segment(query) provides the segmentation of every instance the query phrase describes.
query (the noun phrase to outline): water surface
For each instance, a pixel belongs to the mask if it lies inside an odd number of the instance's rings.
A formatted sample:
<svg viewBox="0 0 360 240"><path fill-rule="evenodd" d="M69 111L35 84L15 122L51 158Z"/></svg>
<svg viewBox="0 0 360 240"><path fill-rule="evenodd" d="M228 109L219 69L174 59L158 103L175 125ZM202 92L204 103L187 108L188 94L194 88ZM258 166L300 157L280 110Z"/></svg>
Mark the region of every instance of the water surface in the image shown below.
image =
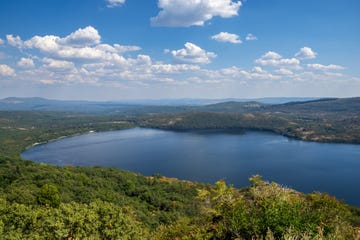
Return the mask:
<svg viewBox="0 0 360 240"><path fill-rule="evenodd" d="M277 182L304 192L320 191L327 192L340 198L344 198L348 203L360 206L360 193L359 189L360 177L360 145L316 143L293 140L286 137L265 132L247 132L243 134L231 134L221 131L176 132L139 128L127 130L93 133L63 139L34 147L24 152L21 156L26 159L63 166L64 165L91 166L110 166L150 175L157 173L170 177L212 183L220 179L225 179L227 183L231 183L238 187L249 185L248 178L255 174L261 174L264 179Z"/></svg>

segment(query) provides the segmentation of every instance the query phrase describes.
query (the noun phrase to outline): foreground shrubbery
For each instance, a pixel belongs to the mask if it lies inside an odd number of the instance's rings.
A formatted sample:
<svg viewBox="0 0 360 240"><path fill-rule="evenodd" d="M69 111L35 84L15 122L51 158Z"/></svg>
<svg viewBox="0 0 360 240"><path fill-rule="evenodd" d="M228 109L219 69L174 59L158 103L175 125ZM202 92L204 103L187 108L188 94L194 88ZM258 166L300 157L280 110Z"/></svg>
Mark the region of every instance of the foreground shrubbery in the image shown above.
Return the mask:
<svg viewBox="0 0 360 240"><path fill-rule="evenodd" d="M196 189L205 185L181 181L173 181L164 177L157 175L153 177L148 177L122 170L112 168L90 167L60 167L44 164L39 164L28 161L0 156L0 196L9 203L16 203L28 206L47 206L56 207L62 204L74 203L85 204L90 204L95 201L99 200L113 204L122 207L131 207L135 213L136 220L144 224L150 229L154 229L161 224L167 224L175 221L182 216L193 216L198 214L198 209L195 198L197 194Z"/></svg>
<svg viewBox="0 0 360 240"><path fill-rule="evenodd" d="M49 206L32 206L15 203L9 203L3 199L0 199L0 231L1 239L12 239L16 240L21 239L148 239L147 229L140 223L134 220L133 213L130 209L120 207L120 206L99 200L88 204L74 203L60 204L56 209Z"/></svg>
<svg viewBox="0 0 360 240"><path fill-rule="evenodd" d="M262 181L260 176L254 176L251 180L252 186L241 191L228 186L222 181L217 182L216 186L210 190L200 189L198 198L202 200L202 213L198 219L183 219L175 224L164 227L157 237L159 239L280 239L360 239L360 234L350 223L351 214L345 205L334 198L322 193L315 193L307 195L297 192L294 190L282 187L275 183L269 183Z"/></svg>
<svg viewBox="0 0 360 240"><path fill-rule="evenodd" d="M0 169L2 173L0 180L2 188L2 199L0 196L0 231L1 239L201 239L358 239L356 228L351 225L352 215L347 206L332 197L321 193L303 194L276 184L264 182L258 175L250 178L252 186L239 190L227 185L222 181L217 182L214 187L169 179L156 175L150 178L114 169L100 168L63 168L14 160L15 166L7 165L4 158ZM199 190L196 196L194 189Z"/></svg>
<svg viewBox="0 0 360 240"><path fill-rule="evenodd" d="M169 179L158 175L147 177L117 169L96 167L59 167L0 156L0 239L207 239L360 239L359 230L356 236L355 225L360 223L359 218L352 219L360 214L359 209L354 207L349 212L349 207L334 198L322 193L305 194L271 183L263 182L259 176L251 178L251 186L240 190L227 185L222 180L213 186Z"/></svg>

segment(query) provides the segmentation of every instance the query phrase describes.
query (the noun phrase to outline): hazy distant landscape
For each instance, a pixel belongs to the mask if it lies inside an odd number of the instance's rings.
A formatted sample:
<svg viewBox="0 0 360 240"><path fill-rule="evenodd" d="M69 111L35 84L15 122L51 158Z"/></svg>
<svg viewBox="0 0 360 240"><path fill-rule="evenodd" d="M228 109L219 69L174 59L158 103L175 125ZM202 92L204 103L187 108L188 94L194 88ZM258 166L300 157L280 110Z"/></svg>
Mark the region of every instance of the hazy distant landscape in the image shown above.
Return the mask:
<svg viewBox="0 0 360 240"><path fill-rule="evenodd" d="M72 240L82 239L167 240L278 240L359 240L360 234L360 94L359 41L360 1L350 0L343 3L335 0L300 1L208 0L99 0L85 1L55 0L49 1L1 0L0 8L0 240L47 239Z"/></svg>

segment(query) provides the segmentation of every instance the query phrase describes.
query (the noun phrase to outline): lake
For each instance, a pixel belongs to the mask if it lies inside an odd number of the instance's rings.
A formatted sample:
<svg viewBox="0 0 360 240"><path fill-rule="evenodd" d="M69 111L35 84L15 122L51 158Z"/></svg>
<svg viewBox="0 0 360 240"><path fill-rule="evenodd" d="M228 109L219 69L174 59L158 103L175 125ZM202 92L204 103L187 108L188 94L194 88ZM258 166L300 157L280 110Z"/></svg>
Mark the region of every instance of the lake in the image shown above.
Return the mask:
<svg viewBox="0 0 360 240"><path fill-rule="evenodd" d="M237 187L249 185L248 178L255 174L261 174L265 180L274 181L297 190L305 192L322 191L343 199L348 203L360 206L360 193L359 189L360 177L360 145L305 142L266 132L247 132L243 134L236 134L225 131L205 131L177 132L139 128L125 130L93 133L67 138L33 147L22 153L23 159L30 159L34 161L58 165L95 166L115 167L147 175L159 174L180 179L212 183L222 178Z"/></svg>

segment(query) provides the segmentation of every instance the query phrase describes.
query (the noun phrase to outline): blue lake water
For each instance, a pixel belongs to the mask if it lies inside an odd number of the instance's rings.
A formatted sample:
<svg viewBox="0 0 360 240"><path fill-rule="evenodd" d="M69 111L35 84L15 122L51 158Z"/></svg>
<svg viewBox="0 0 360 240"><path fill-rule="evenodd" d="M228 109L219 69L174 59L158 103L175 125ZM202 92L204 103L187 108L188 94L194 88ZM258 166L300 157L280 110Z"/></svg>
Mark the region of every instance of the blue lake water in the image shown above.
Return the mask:
<svg viewBox="0 0 360 240"><path fill-rule="evenodd" d="M169 177L211 183L223 179L237 187L249 185L248 178L255 174L261 174L265 180L274 181L286 186L305 192L322 191L343 199L348 203L360 206L360 145L305 142L266 132L247 132L243 134L233 134L222 131L209 131L177 132L138 128L125 130L95 133L66 138L46 144L35 146L22 153L23 159L30 159L34 161L58 165L95 166L117 167L146 175L158 173Z"/></svg>

